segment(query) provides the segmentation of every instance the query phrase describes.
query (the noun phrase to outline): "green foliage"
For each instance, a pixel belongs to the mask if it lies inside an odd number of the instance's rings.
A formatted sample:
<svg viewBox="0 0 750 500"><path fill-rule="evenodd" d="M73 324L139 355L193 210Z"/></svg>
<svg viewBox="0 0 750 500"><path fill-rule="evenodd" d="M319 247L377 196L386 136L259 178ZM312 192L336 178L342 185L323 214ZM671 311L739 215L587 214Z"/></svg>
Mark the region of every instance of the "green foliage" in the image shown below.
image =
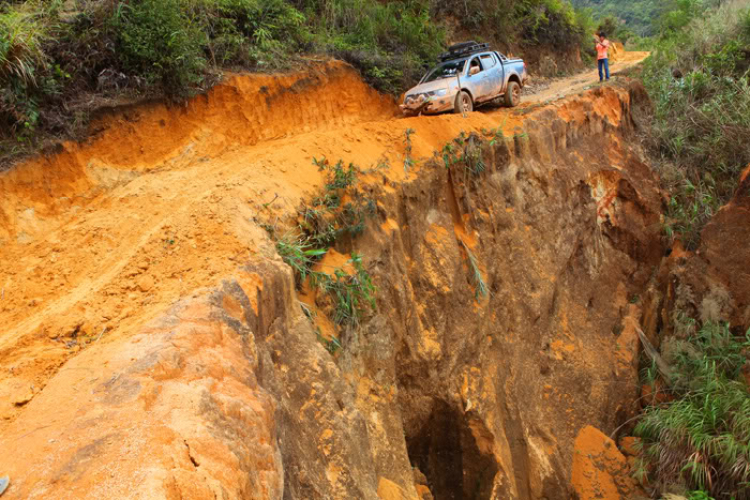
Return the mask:
<svg viewBox="0 0 750 500"><path fill-rule="evenodd" d="M433 0L433 10L439 15L449 15L457 19L465 31L480 34L482 39L503 46L522 46L526 47L543 46L557 50L565 50L578 46L584 33L576 21L576 15L570 3L566 0L466 0L459 2L444 0Z"/></svg>
<svg viewBox="0 0 750 500"><path fill-rule="evenodd" d="M294 271L298 287L309 277L314 287L321 278L321 273L313 272L313 267L320 257L327 253L327 249L319 248L315 248L310 240L304 236L296 234L288 233L276 242L277 251L282 258Z"/></svg>
<svg viewBox="0 0 750 500"><path fill-rule="evenodd" d="M404 140L405 148L404 171L408 173L409 168L411 168L415 163L412 157L412 152L413 144L412 146L411 136L415 133L415 129L408 128L405 132Z"/></svg>
<svg viewBox="0 0 750 500"><path fill-rule="evenodd" d="M445 30L430 15L430 2L426 0L416 0L381 2L373 0L301 0L303 11L307 13L313 27L312 43L318 51L332 54L351 63L360 70L367 81L383 92L398 93L416 82L435 61L437 56L445 47Z"/></svg>
<svg viewBox="0 0 750 500"><path fill-rule="evenodd" d="M314 159L314 164L326 173L326 184L322 194L313 199L311 205L303 210L301 227L315 244L321 246L330 245L342 236L357 237L364 229L366 220L375 214L375 203L361 192L357 186L360 169L351 162L347 167L342 160L332 165L326 158Z"/></svg>
<svg viewBox="0 0 750 500"><path fill-rule="evenodd" d="M624 42L631 37L622 35L631 32L638 36L644 37L655 35L659 29L658 21L663 14L675 9L671 1L657 0L571 0L576 8L589 9L594 17L600 21L601 27L611 39Z"/></svg>
<svg viewBox="0 0 750 500"><path fill-rule="evenodd" d="M750 331L742 338L734 337L727 325L706 324L696 333L692 334L675 355L671 367L674 374L669 383L676 399L669 403L648 408L636 428L636 432L643 440L644 451L643 460L653 471L659 485L678 484L716 498L750 499L750 393L746 382L741 376L750 348ZM692 498L708 498L695 492Z"/></svg>
<svg viewBox="0 0 750 500"><path fill-rule="evenodd" d="M465 171L477 176L484 172L486 168L483 156L483 144L486 142L477 134L472 132L468 135L462 131L459 135L450 142L445 144L440 153L435 152L435 155L441 158L447 170L456 165L460 164L464 166ZM501 128L494 131L484 131L492 137L489 144L494 145L498 139L504 139Z"/></svg>
<svg viewBox="0 0 750 500"><path fill-rule="evenodd" d="M333 305L333 319L337 325L356 327L367 312L376 308L374 295L376 290L359 254L353 253L349 264L354 268L352 272L339 268L330 273L313 270L318 262L342 236L355 237L363 231L367 219L375 214L375 204L358 189L358 178L362 171L352 163L345 165L342 160L333 165L324 157L320 159L314 158L313 162L325 175L325 183L321 194L315 197L310 205L299 211L299 227L276 240L276 249L284 261L293 269L297 286L301 287L306 284L331 298ZM318 332L318 338L333 355L342 346L337 339L327 340ZM271 236L275 238L275 228L268 226ZM314 321L310 310L304 307L305 312Z"/></svg>
<svg viewBox="0 0 750 500"><path fill-rule="evenodd" d="M54 15L53 5L46 6L38 2L30 2L19 6L9 5L0 8L0 124L6 130L17 135L17 140L25 140L29 133L34 130L39 120L40 112L37 94L41 92L56 92L56 81L46 76L50 65L43 48L44 43L49 39L54 25L46 20Z"/></svg>
<svg viewBox="0 0 750 500"><path fill-rule="evenodd" d="M461 241L463 247L467 254L471 275L471 280L476 289L475 298L479 303L484 298L488 296L489 292L484 279L476 257L465 242Z"/></svg>
<svg viewBox="0 0 750 500"><path fill-rule="evenodd" d="M4 78L12 79L27 85L35 85L37 68L46 66L46 56L42 48L42 43L47 36L46 27L40 20L38 15L32 11L10 9L6 7L5 11L0 14L0 74Z"/></svg>
<svg viewBox="0 0 750 500"><path fill-rule="evenodd" d="M283 0L194 0L192 4L188 3L189 9L195 13L209 41L208 54L213 64L221 66L230 65L270 67L276 67L297 50L307 34L305 27L306 17L292 5Z"/></svg>
<svg viewBox="0 0 750 500"><path fill-rule="evenodd" d="M372 282L369 274L364 267L360 255L353 253L350 262L354 268L354 272L350 274L341 269L335 269L333 276L321 283L321 288L334 298L334 321L340 325L358 326L363 315L368 311L376 308L374 294L376 289Z"/></svg>
<svg viewBox="0 0 750 500"><path fill-rule="evenodd" d="M747 78L750 65L750 10L738 10L735 4L730 4L710 15L692 20L683 30L670 34L659 41L652 56L646 62L643 74L644 81L654 104L650 141L653 151L663 159L662 177L672 197L667 212L667 233L680 237L689 248L697 246L701 229L716 211L733 195L740 170L750 162L750 85ZM686 2L681 19L695 17L694 2ZM678 26L681 22L674 21L670 26Z"/></svg>
<svg viewBox="0 0 750 500"><path fill-rule="evenodd" d="M687 499L690 500L714 500L714 498L710 496L704 491L703 491L697 490L699 491L693 491L689 492Z"/></svg>
<svg viewBox="0 0 750 500"><path fill-rule="evenodd" d="M169 91L179 93L201 83L206 62L202 53L202 47L206 44L205 35L196 22L182 9L182 0L142 0L138 2L120 4L112 21L118 40L117 52L124 71L131 74L136 74L145 79L147 85L158 84Z"/></svg>

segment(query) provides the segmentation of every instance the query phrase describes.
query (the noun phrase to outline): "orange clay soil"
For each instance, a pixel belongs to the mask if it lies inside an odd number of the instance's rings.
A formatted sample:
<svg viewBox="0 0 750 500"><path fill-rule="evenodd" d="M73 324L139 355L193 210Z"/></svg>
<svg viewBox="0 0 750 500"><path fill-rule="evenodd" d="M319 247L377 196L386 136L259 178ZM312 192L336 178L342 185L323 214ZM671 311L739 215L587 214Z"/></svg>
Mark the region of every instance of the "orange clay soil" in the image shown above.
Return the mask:
<svg viewBox="0 0 750 500"><path fill-rule="evenodd" d="M340 159L367 168L387 159L392 167L368 179L394 186L407 175L418 175L425 162L421 161L406 174L403 167L405 130L412 128L413 158L425 159L461 133L501 128L508 136L518 130L525 116L517 110L491 109L469 114L401 119L396 104L364 85L356 72L344 63L328 63L299 74L279 76L233 76L204 96L197 97L181 108L147 104L107 118L95 126L101 132L84 144L64 143L57 154L31 160L0 175L0 326L0 432L46 384L62 364L92 343L106 343L118 336L129 335L172 304L203 287L210 287L252 258L262 257L259 243L266 236L259 224L292 220L297 208L323 185L322 175L312 163L313 157ZM602 93L595 102L596 110L618 122L621 110L614 91ZM566 100L555 104L565 117ZM470 234L461 239L472 246ZM541 101L533 95L527 102Z"/></svg>

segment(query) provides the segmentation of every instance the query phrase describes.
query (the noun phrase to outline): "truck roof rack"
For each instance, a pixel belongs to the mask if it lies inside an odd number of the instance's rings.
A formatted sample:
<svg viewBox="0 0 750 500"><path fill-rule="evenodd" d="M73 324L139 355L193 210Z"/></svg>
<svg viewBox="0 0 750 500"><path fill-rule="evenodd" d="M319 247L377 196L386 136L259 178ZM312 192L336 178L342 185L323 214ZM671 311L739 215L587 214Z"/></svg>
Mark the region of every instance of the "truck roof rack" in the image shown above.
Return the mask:
<svg viewBox="0 0 750 500"><path fill-rule="evenodd" d="M489 44L487 43L480 44L474 41L465 42L456 44L449 47L447 52L442 53L439 57L440 62L444 62L450 60L468 56L475 53L489 50Z"/></svg>

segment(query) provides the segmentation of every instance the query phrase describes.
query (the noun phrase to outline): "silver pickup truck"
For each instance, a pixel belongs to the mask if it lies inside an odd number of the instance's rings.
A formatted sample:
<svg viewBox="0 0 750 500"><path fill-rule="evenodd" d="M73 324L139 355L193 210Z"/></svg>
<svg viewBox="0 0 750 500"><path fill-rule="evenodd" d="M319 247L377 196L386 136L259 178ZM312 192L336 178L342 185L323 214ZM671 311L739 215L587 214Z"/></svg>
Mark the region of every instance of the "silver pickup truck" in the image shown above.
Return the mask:
<svg viewBox="0 0 750 500"><path fill-rule="evenodd" d="M522 90L528 76L525 62L520 59L509 59L499 52L490 50L488 45L474 42L468 42L452 46L440 57L441 63L425 75L417 86L407 92L401 107L406 115L431 114L452 111L464 114L472 111L475 107L488 102L504 103L511 107L519 104Z"/></svg>

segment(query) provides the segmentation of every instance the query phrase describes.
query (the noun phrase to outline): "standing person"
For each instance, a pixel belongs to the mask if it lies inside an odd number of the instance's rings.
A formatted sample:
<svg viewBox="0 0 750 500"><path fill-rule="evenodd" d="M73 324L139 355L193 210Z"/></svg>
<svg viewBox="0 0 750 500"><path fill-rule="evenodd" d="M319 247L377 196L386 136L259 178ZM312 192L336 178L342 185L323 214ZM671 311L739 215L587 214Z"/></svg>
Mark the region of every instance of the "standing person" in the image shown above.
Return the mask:
<svg viewBox="0 0 750 500"><path fill-rule="evenodd" d="M608 60L608 50L611 44L606 38L606 34L604 32L600 32L598 36L598 42L597 40L596 45L598 64L598 69L601 83L603 81L606 73L606 80L610 79L609 65Z"/></svg>

